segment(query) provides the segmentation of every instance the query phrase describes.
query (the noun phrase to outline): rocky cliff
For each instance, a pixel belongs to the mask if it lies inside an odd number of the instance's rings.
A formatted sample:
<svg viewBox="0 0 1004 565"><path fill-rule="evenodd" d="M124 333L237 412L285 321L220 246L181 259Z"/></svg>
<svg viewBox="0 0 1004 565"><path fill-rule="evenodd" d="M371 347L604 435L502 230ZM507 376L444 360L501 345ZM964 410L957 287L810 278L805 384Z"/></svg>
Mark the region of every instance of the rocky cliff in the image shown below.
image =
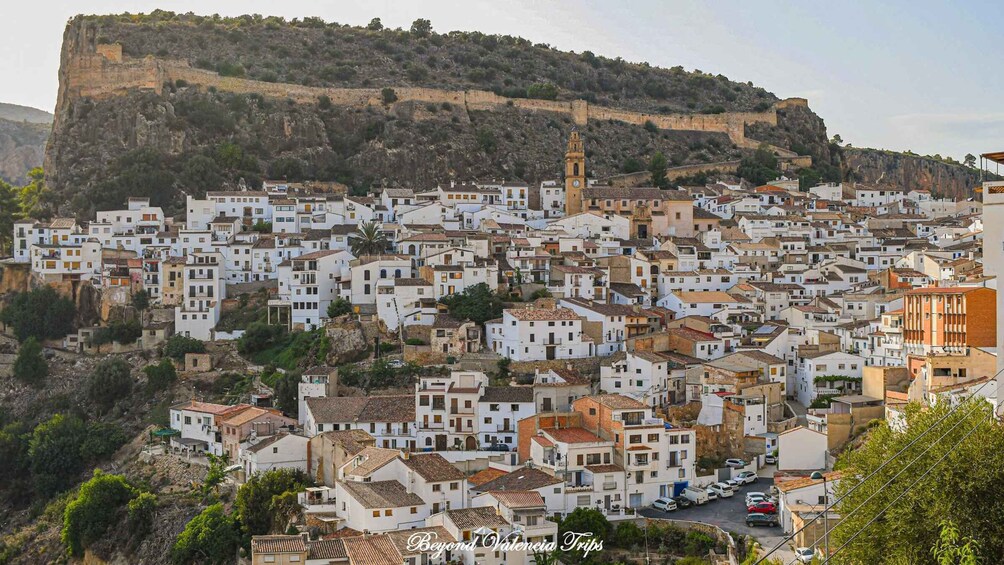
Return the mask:
<svg viewBox="0 0 1004 565"><path fill-rule="evenodd" d="M515 38L453 33L444 35L361 29L314 21L290 22L256 18L219 19L158 13L150 16L76 17L65 29L56 119L46 154L47 181L59 211L84 215L121 204L126 196L146 194L171 211L180 211L183 193L196 194L245 181L252 186L266 177L337 180L359 191L377 185L424 187L453 179L519 178L532 182L558 176L567 133L575 126L585 134L591 175L605 176L621 172L630 160L644 161L661 150L675 166L737 159L765 141L789 159L806 150L798 166L810 164L811 156L828 161L825 127L803 100L782 101L759 88L710 75L563 52Z"/></svg>
<svg viewBox="0 0 1004 565"><path fill-rule="evenodd" d="M0 102L0 179L13 184L23 184L26 180L26 175L31 169L42 165L45 147L53 117L50 113L33 108Z"/></svg>
<svg viewBox="0 0 1004 565"><path fill-rule="evenodd" d="M980 185L980 171L974 168L925 156L874 149L849 147L843 149L845 178L867 183L886 184L904 188L905 190L924 189L930 190L935 196L963 199L975 196L973 189Z"/></svg>

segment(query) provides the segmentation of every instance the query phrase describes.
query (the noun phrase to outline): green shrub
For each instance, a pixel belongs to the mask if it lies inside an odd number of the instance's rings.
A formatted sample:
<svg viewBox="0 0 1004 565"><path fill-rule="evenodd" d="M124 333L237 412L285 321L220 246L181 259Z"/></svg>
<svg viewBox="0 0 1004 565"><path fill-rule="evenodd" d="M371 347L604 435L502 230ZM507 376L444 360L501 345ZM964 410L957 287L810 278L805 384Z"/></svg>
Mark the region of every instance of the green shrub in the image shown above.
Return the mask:
<svg viewBox="0 0 1004 565"><path fill-rule="evenodd" d="M558 96L558 87L551 83L537 83L529 86L526 91L527 97L535 99L556 100Z"/></svg>
<svg viewBox="0 0 1004 565"><path fill-rule="evenodd" d="M105 474L100 470L95 470L92 479L82 484L76 498L68 503L64 512L61 539L70 554L77 557L82 556L85 549L102 538L109 529L120 521L122 512L131 500L138 495L138 491L133 487L120 475Z"/></svg>
<svg viewBox="0 0 1004 565"><path fill-rule="evenodd" d="M398 98L394 89L387 87L381 90L381 95L383 103L386 105L396 102Z"/></svg>
<svg viewBox="0 0 1004 565"><path fill-rule="evenodd" d="M103 414L112 408L116 402L129 396L132 392L133 382L128 363L120 358L111 358L100 361L92 373L87 386L87 397Z"/></svg>
<svg viewBox="0 0 1004 565"><path fill-rule="evenodd" d="M178 361L183 361L187 353L205 353L205 344L200 340L178 334L174 334L166 342L163 349L163 354Z"/></svg>
<svg viewBox="0 0 1004 565"><path fill-rule="evenodd" d="M168 389L177 379L177 373L173 363L168 358L164 358L157 365L149 365L143 369L147 377L147 391L152 392Z"/></svg>
<svg viewBox="0 0 1004 565"><path fill-rule="evenodd" d="M232 563L241 542L239 527L234 518L226 514L221 503L218 503L208 507L201 513L190 521L177 539L171 551L171 559L175 564L184 565L197 562L215 564Z"/></svg>
<svg viewBox="0 0 1004 565"><path fill-rule="evenodd" d="M421 346L427 344L422 339L418 338L408 338L405 342L406 345L417 346Z"/></svg>

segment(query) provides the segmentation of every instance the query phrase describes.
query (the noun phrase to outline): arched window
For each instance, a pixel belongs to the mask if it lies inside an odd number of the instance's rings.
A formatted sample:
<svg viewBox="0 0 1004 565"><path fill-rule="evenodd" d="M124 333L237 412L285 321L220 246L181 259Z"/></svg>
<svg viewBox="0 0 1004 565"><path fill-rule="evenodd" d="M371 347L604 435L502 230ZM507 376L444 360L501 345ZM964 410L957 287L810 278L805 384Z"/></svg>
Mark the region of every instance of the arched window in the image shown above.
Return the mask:
<svg viewBox="0 0 1004 565"><path fill-rule="evenodd" d="M395 272L395 278L401 278L401 271L400 269L396 269Z"/></svg>
<svg viewBox="0 0 1004 565"><path fill-rule="evenodd" d="M578 163L574 163L573 166L573 176L579 176L579 165Z"/></svg>
<svg viewBox="0 0 1004 565"><path fill-rule="evenodd" d="M380 272L380 278L382 279L387 277L387 273L386 269L381 269Z"/></svg>

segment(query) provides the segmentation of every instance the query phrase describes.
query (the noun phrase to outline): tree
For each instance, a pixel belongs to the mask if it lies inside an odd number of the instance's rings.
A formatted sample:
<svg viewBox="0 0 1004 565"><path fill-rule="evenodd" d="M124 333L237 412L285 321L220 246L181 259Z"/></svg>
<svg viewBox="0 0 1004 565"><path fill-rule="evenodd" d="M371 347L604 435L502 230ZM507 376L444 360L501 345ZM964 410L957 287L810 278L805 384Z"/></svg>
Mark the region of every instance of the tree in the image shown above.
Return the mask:
<svg viewBox="0 0 1004 565"><path fill-rule="evenodd" d="M832 144L833 143L839 145L843 143L843 141L840 135L835 133L831 139Z"/></svg>
<svg viewBox="0 0 1004 565"><path fill-rule="evenodd" d="M21 344L13 366L13 375L22 382L37 388L43 387L48 373L48 365L42 354L42 347L34 337L30 337Z"/></svg>
<svg viewBox="0 0 1004 565"><path fill-rule="evenodd" d="M379 17L371 19L371 20L365 28L372 31L380 31L384 29L384 27Z"/></svg>
<svg viewBox="0 0 1004 565"><path fill-rule="evenodd" d="M0 322L11 327L19 341L23 341L30 336L40 340L62 338L72 331L76 310L73 300L59 294L53 287L45 285L26 292L17 293L0 313Z"/></svg>
<svg viewBox="0 0 1004 565"><path fill-rule="evenodd" d="M467 288L462 293L445 296L439 302L447 306L451 315L458 320L470 320L482 326L486 321L497 318L502 316L503 303L496 293L492 291L486 283L480 283Z"/></svg>
<svg viewBox="0 0 1004 565"><path fill-rule="evenodd" d="M29 449L30 469L36 493L44 497L48 497L65 490L73 484L73 480L83 469L84 462L79 453L79 449L87 434L87 429L81 420L75 417L56 414L48 420L38 425L34 430L29 441Z"/></svg>
<svg viewBox="0 0 1004 565"><path fill-rule="evenodd" d="M127 397L132 393L133 379L130 373L130 367L126 361L120 358L109 358L99 362L92 373L88 384L87 393L88 399L97 407L100 412L104 413L111 409L118 401Z"/></svg>
<svg viewBox="0 0 1004 565"><path fill-rule="evenodd" d="M17 193L13 186L0 179L0 256L4 256L12 246L14 227L14 223L18 216L19 206Z"/></svg>
<svg viewBox="0 0 1004 565"><path fill-rule="evenodd" d="M30 182L20 188L18 198L20 205L21 216L26 218L39 219L45 218L48 214L44 206L44 198L46 195L46 188L44 178L44 172L42 168L33 168L27 175Z"/></svg>
<svg viewBox="0 0 1004 565"><path fill-rule="evenodd" d="M498 360L496 364L497 372L497 380L508 380L511 375L510 369L511 367L512 359L508 357L503 357Z"/></svg>
<svg viewBox="0 0 1004 565"><path fill-rule="evenodd" d="M130 501L140 493L120 475L105 474L100 470L95 470L92 479L82 484L76 497L68 503L64 511L61 539L71 556L81 557L85 549L103 537L111 526L118 524Z"/></svg>
<svg viewBox="0 0 1004 565"><path fill-rule="evenodd" d="M551 83L536 83L531 85L527 89L527 95L529 98L549 100L556 100L559 94L558 87Z"/></svg>
<svg viewBox="0 0 1004 565"><path fill-rule="evenodd" d="M28 501L31 493L31 484L29 446L29 441L31 437L31 429L23 422L14 422L0 428L0 451L3 455L0 459L0 477L5 478L0 483L0 492L6 491L7 501L15 504Z"/></svg>
<svg viewBox="0 0 1004 565"><path fill-rule="evenodd" d="M218 456L211 454L207 454L209 464L207 473L201 489L203 497L207 497L211 494L216 492L218 485L222 483L226 476L226 468L229 467L229 457L225 454Z"/></svg>
<svg viewBox="0 0 1004 565"><path fill-rule="evenodd" d="M834 548L847 544L840 554L842 563L917 563L930 562L933 551L947 552L946 545L970 546L983 556L1004 556L1004 501L999 497L1000 482L1004 480L1004 428L993 419L993 406L977 395L950 413L949 403L939 403L931 408L910 404L904 409L905 429L892 429L885 420L871 429L865 443L840 455L836 468L843 471L843 477L834 486L834 494L839 501L835 507L842 520L830 532L830 545ZM955 532L944 532L943 522L950 522ZM948 534L957 541L943 542L943 534ZM850 491L872 473L864 486ZM894 456L893 463L879 468ZM866 533L854 537L864 527ZM881 513L881 519L871 520Z"/></svg>
<svg viewBox="0 0 1004 565"><path fill-rule="evenodd" d="M751 156L741 159L737 172L738 176L756 185L762 185L776 178L780 175L777 164L777 159L769 148L762 144Z"/></svg>
<svg viewBox="0 0 1004 565"><path fill-rule="evenodd" d="M152 529L154 516L157 504L157 497L150 493L144 492L128 502L127 509L127 519L126 526L133 540L142 540Z"/></svg>
<svg viewBox="0 0 1004 565"><path fill-rule="evenodd" d="M360 257L367 255L379 255L385 253L387 246L387 239L384 233L380 229L380 225L376 222L368 222L359 227L356 232L353 232L350 236L350 245L353 255Z"/></svg>
<svg viewBox="0 0 1004 565"><path fill-rule="evenodd" d="M976 166L976 157L970 153L967 153L964 158L964 165L968 167L972 168Z"/></svg>
<svg viewBox="0 0 1004 565"><path fill-rule="evenodd" d="M660 188L668 188L669 184L667 176L667 171L668 163L665 155L661 152L656 152L651 158L648 168L651 175L651 181L653 186Z"/></svg>
<svg viewBox="0 0 1004 565"><path fill-rule="evenodd" d="M284 468L254 474L238 491L234 507L237 516L247 536L268 534L271 530L273 523L274 502L277 497L288 492L300 492L310 485L309 478L301 470Z"/></svg>
<svg viewBox="0 0 1004 565"><path fill-rule="evenodd" d="M274 387L275 399L275 403L276 407L288 416L292 418L298 418L298 386L300 382L300 375L294 372L287 372L285 373L280 373Z"/></svg>
<svg viewBox="0 0 1004 565"><path fill-rule="evenodd" d="M141 320L143 319L143 315L150 306L150 294L145 288L133 294L132 301L132 305L140 314Z"/></svg>
<svg viewBox="0 0 1004 565"><path fill-rule="evenodd" d="M154 392L167 389L177 380L177 373L173 363L168 358L164 358L157 365L149 365L142 370L147 375L147 388L148 392Z"/></svg>
<svg viewBox="0 0 1004 565"><path fill-rule="evenodd" d="M398 100L395 89L388 87L386 87L381 90L381 97L384 104L387 105L392 104Z"/></svg>
<svg viewBox="0 0 1004 565"><path fill-rule="evenodd" d="M352 303L343 298L337 298L328 305L327 312L327 316L330 318L336 318L348 314L352 312Z"/></svg>
<svg viewBox="0 0 1004 565"><path fill-rule="evenodd" d="M428 37L432 31L432 25L430 21L431 20L418 18L413 22L410 29L410 33L418 37Z"/></svg>
<svg viewBox="0 0 1004 565"><path fill-rule="evenodd" d="M562 540L567 533L590 534L592 538L602 542L609 539L613 531L613 527L603 514L595 508L583 507L578 507L561 521L559 527L558 540ZM568 558L561 561L567 563L581 562L585 557L580 549L567 551Z"/></svg>
<svg viewBox="0 0 1004 565"><path fill-rule="evenodd" d="M241 542L239 528L233 517L226 514L221 503L218 503L208 507L189 522L177 539L171 551L171 560L178 565L186 565L193 563L220 565L233 562Z"/></svg>
<svg viewBox="0 0 1004 565"><path fill-rule="evenodd" d="M164 346L163 354L178 361L183 361L187 353L205 353L205 344L200 340L178 334L175 334L168 339Z"/></svg>
<svg viewBox="0 0 1004 565"><path fill-rule="evenodd" d="M87 427L87 437L80 443L79 453L82 460L87 464L96 463L113 455L128 439L119 425L111 422L91 422Z"/></svg>
<svg viewBox="0 0 1004 565"><path fill-rule="evenodd" d="M286 330L284 326L272 325L260 322L256 322L248 326L244 334L237 340L237 349L240 354L245 355L251 355L263 351L272 347L282 338L286 335Z"/></svg>

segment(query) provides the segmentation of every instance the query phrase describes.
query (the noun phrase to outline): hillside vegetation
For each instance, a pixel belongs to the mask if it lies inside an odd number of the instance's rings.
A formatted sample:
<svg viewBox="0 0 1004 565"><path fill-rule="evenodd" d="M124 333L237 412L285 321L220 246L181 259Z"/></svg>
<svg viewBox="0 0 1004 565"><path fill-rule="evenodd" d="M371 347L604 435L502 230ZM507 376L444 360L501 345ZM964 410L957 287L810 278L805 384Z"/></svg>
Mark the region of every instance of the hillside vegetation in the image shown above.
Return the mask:
<svg viewBox="0 0 1004 565"><path fill-rule="evenodd" d="M173 80L160 91L136 90L98 99L69 95L61 99L46 159L50 211L81 216L120 205L126 196L148 195L172 213L182 210L183 192L191 195L244 182L253 187L264 178L337 180L359 193L375 186L425 187L452 180L522 179L531 183L559 176L566 139L574 124L567 115L502 106L491 110L472 110L461 104L396 101L395 88L416 87L490 90L510 98L577 99L630 111L703 113L768 110L779 99L763 89L705 73L655 67L596 56L563 52L518 38L469 32L433 33L428 22L417 21L409 31L347 27L311 19L290 21L252 16L228 19L156 12L145 16L80 16L71 21L65 33L61 85L67 83L66 62L99 44L120 43L125 59L148 57L180 61L227 76L318 86L384 89L384 107L343 106L323 96L301 103L251 92L225 92ZM725 133L668 130L594 119L584 129L590 175L601 177L632 170L661 151L671 166L732 160L752 151L736 147ZM757 133L788 147L794 142L825 165L830 159L824 123L805 106L778 111L779 125L758 127Z"/></svg>

